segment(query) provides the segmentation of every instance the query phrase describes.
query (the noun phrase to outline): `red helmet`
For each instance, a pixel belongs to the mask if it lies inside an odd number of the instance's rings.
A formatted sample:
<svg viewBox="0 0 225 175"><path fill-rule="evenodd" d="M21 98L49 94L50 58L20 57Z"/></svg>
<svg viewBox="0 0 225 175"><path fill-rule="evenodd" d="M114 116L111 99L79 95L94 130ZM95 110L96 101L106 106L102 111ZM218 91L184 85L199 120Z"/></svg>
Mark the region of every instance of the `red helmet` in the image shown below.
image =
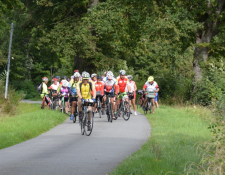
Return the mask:
<svg viewBox="0 0 225 175"><path fill-rule="evenodd" d="M57 81L57 78L53 78L53 81Z"/></svg>
<svg viewBox="0 0 225 175"><path fill-rule="evenodd" d="M74 72L79 72L79 70L74 70Z"/></svg>

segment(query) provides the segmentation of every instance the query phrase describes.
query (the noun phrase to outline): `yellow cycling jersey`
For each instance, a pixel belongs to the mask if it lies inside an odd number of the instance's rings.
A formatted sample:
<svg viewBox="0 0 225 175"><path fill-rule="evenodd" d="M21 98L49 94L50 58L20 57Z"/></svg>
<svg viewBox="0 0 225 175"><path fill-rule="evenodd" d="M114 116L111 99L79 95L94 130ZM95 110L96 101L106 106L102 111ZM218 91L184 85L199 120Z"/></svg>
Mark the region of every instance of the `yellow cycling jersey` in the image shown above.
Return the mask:
<svg viewBox="0 0 225 175"><path fill-rule="evenodd" d="M84 97L85 101L87 99L91 99L91 92L94 88L95 90L95 87L93 82L89 81L86 85L84 83L80 82L78 86L78 88L82 96L83 99Z"/></svg>

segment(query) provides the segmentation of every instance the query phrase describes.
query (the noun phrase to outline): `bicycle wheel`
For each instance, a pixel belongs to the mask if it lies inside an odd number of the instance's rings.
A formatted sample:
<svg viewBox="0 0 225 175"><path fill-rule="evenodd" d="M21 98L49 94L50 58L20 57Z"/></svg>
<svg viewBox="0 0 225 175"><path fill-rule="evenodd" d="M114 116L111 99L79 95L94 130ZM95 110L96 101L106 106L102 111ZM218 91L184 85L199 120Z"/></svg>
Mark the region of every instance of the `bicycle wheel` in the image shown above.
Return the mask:
<svg viewBox="0 0 225 175"><path fill-rule="evenodd" d="M74 115L73 119L73 123L76 123L76 115Z"/></svg>
<svg viewBox="0 0 225 175"><path fill-rule="evenodd" d="M92 132L93 128L93 121L94 123L92 112L88 112L90 113L86 113L86 118L85 116L86 120L85 125L84 124L84 129L86 136L90 136ZM91 121L90 128L87 127L89 127L88 124L88 115L91 115Z"/></svg>
<svg viewBox="0 0 225 175"><path fill-rule="evenodd" d="M86 120L86 116L85 118L82 112L83 118L80 122L81 130L81 134L84 135L84 129L86 122L87 118Z"/></svg>
<svg viewBox="0 0 225 175"><path fill-rule="evenodd" d="M101 108L98 108L99 117L101 118Z"/></svg>
<svg viewBox="0 0 225 175"><path fill-rule="evenodd" d="M112 122L113 120L112 119L112 104L111 103L107 104L109 105L109 122L113 123Z"/></svg>
<svg viewBox="0 0 225 175"><path fill-rule="evenodd" d="M124 103L124 112L123 117L125 121L128 121L130 117L130 105L126 100Z"/></svg>
<svg viewBox="0 0 225 175"><path fill-rule="evenodd" d="M149 103L148 101L144 107L144 113L146 116L148 109Z"/></svg>
<svg viewBox="0 0 225 175"><path fill-rule="evenodd" d="M140 96L137 100L136 104L137 108L137 109L141 107L141 98Z"/></svg>
<svg viewBox="0 0 225 175"><path fill-rule="evenodd" d="M151 115L152 111L152 101L150 101L149 106L150 104L149 110Z"/></svg>

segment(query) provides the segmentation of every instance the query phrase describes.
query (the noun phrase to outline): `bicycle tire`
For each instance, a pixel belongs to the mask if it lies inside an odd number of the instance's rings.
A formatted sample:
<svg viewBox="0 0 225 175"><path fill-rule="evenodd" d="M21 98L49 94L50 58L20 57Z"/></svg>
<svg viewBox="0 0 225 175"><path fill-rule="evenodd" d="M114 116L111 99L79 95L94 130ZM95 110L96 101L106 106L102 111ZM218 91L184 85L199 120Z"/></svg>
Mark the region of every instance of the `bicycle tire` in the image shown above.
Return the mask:
<svg viewBox="0 0 225 175"><path fill-rule="evenodd" d="M128 121L130 117L130 105L126 100L124 103L124 113L123 117L125 121Z"/></svg>
<svg viewBox="0 0 225 175"><path fill-rule="evenodd" d="M99 117L101 118L101 108L98 108Z"/></svg>
<svg viewBox="0 0 225 175"><path fill-rule="evenodd" d="M76 123L76 115L74 115L73 119L73 123Z"/></svg>
<svg viewBox="0 0 225 175"><path fill-rule="evenodd" d="M141 107L140 102L141 102L141 98L140 96L137 100L136 105L138 110L139 107Z"/></svg>
<svg viewBox="0 0 225 175"><path fill-rule="evenodd" d="M108 121L112 123L113 119L112 118L112 105L113 104L109 103L109 114L110 118L111 119Z"/></svg>
<svg viewBox="0 0 225 175"><path fill-rule="evenodd" d="M86 136L90 136L92 132L93 128L93 121L94 123L92 112L91 112L88 113L86 113L86 117L84 118L86 118L86 122L84 128L85 134ZM91 117L91 128L89 132L88 130L88 119L87 121L88 117L88 114L90 113Z"/></svg>
<svg viewBox="0 0 225 175"><path fill-rule="evenodd" d="M148 109L148 103L150 102L147 102L144 108L144 113L146 116Z"/></svg>
<svg viewBox="0 0 225 175"><path fill-rule="evenodd" d="M150 101L150 106L149 109L151 115L152 112L152 101Z"/></svg>
<svg viewBox="0 0 225 175"><path fill-rule="evenodd" d="M84 132L85 127L84 129L85 125L84 127L85 123L85 119L86 120L84 116L83 117L81 123L80 121L81 130L81 134L84 135L85 130ZM83 114L82 113L82 115L83 115Z"/></svg>

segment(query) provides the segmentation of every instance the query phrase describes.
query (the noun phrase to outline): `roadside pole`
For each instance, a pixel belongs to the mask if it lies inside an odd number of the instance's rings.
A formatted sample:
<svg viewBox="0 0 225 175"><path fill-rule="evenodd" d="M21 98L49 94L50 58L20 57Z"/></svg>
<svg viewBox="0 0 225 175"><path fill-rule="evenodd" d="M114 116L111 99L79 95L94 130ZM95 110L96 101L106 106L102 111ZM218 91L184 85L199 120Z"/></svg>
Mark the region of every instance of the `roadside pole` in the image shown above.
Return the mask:
<svg viewBox="0 0 225 175"><path fill-rule="evenodd" d="M8 87L9 76L10 64L11 50L12 41L13 33L13 23L11 23L11 32L10 36L9 51L8 55L7 70L6 84L5 89L5 99L7 99Z"/></svg>

